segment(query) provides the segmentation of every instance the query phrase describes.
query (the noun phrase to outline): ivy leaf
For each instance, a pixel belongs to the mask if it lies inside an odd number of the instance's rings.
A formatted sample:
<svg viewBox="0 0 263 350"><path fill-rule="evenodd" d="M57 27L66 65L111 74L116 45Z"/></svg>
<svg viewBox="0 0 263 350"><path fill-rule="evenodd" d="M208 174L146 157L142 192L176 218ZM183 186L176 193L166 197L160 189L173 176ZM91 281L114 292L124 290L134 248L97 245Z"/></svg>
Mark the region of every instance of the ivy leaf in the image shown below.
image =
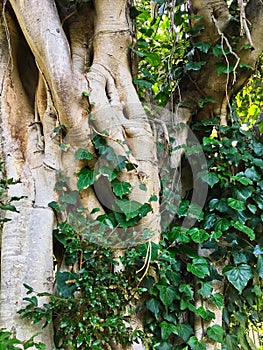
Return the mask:
<svg viewBox="0 0 263 350"><path fill-rule="evenodd" d="M192 338L191 336L187 343L190 347L193 350L206 350L206 345L203 341L199 342L196 336L192 336Z"/></svg>
<svg viewBox="0 0 263 350"><path fill-rule="evenodd" d="M252 271L251 266L250 266L246 264L241 264L237 266L230 265L226 266L223 270L223 272L226 276L230 283L241 293L247 284L249 280L253 278L253 274Z"/></svg>
<svg viewBox="0 0 263 350"><path fill-rule="evenodd" d="M202 173L201 179L205 182L209 184L208 185L212 187L217 183L220 181L218 177L215 173L209 172L210 173L205 172L207 173Z"/></svg>
<svg viewBox="0 0 263 350"><path fill-rule="evenodd" d="M161 336L162 340L167 340L170 335L175 332L176 332L176 326L172 324L165 321L163 321L163 323L162 321L160 325L161 327Z"/></svg>
<svg viewBox="0 0 263 350"><path fill-rule="evenodd" d="M153 299L153 298L149 300L146 303L146 305L147 309L151 311L154 315L157 320L158 316L158 315L160 311L160 305L161 307L160 303L157 299Z"/></svg>
<svg viewBox="0 0 263 350"><path fill-rule="evenodd" d="M256 270L260 278L263 278L263 260L262 255L258 255L258 259L257 263Z"/></svg>
<svg viewBox="0 0 263 350"><path fill-rule="evenodd" d="M79 197L79 192L75 190L76 191L72 191L68 193L66 193L60 196L59 198L61 202L74 205L76 204Z"/></svg>
<svg viewBox="0 0 263 350"><path fill-rule="evenodd" d="M210 296L212 292L213 288L211 284L207 282L201 282L202 287L198 290L198 294L202 295L204 297Z"/></svg>
<svg viewBox="0 0 263 350"><path fill-rule="evenodd" d="M220 293L216 293L212 295L211 295L210 299L212 303L216 305L219 310L222 310L225 304L224 300L224 296Z"/></svg>
<svg viewBox="0 0 263 350"><path fill-rule="evenodd" d="M195 243L202 243L207 240L210 236L205 230L197 228L192 228L187 232Z"/></svg>
<svg viewBox="0 0 263 350"><path fill-rule="evenodd" d="M157 289L158 289L160 294L160 298L162 302L166 308L171 305L178 295L178 293L175 287L173 286L171 286L157 285Z"/></svg>
<svg viewBox="0 0 263 350"><path fill-rule="evenodd" d="M241 210L241 211L246 209L245 203L239 200L232 198L228 198L227 200L227 204L232 208L239 211Z"/></svg>
<svg viewBox="0 0 263 350"><path fill-rule="evenodd" d="M192 264L190 263L187 264L187 270L195 275L200 278L204 278L204 277L209 275L210 274L207 260L203 257L193 258Z"/></svg>
<svg viewBox="0 0 263 350"><path fill-rule="evenodd" d="M226 63L219 62L215 64L217 71L218 75L219 75L223 73L228 74L234 70L234 66L232 65L231 64L228 68Z"/></svg>
<svg viewBox="0 0 263 350"><path fill-rule="evenodd" d="M85 189L94 184L96 178L93 170L88 169L86 168L82 168L79 173L77 173L78 180L77 183L78 190L81 191Z"/></svg>
<svg viewBox="0 0 263 350"><path fill-rule="evenodd" d="M136 217L138 215L141 217L143 217L147 215L147 213L151 211L152 209L150 205L148 203L142 204L136 201L127 199L120 199L122 200L117 200L116 203L125 215L127 221L131 219Z"/></svg>
<svg viewBox="0 0 263 350"><path fill-rule="evenodd" d="M176 328L176 329L173 333L177 335L182 338L186 343L189 338L192 333L193 335L193 330L191 326L188 324L187 324L180 323L175 326Z"/></svg>
<svg viewBox="0 0 263 350"><path fill-rule="evenodd" d="M119 171L115 166L111 165L106 165L108 166L103 166L99 167L98 172L102 175L107 176L109 180L110 181L114 180L118 175L119 173Z"/></svg>
<svg viewBox="0 0 263 350"><path fill-rule="evenodd" d="M241 176L245 174L241 173L238 173L237 175L233 176L230 177L232 178L230 179L235 180L239 182L243 185L245 186L253 184L253 181L250 179L244 176Z"/></svg>
<svg viewBox="0 0 263 350"><path fill-rule="evenodd" d="M253 230L247 226L239 222L232 222L232 226L238 230L248 235L251 240L254 240L255 238L255 234Z"/></svg>
<svg viewBox="0 0 263 350"><path fill-rule="evenodd" d="M247 186L247 187L238 188L234 188L233 193L236 199L243 201L245 201L250 197L251 197L252 194L254 190L255 189L251 186Z"/></svg>
<svg viewBox="0 0 263 350"><path fill-rule="evenodd" d="M135 84L143 87L152 88L153 83L150 82L144 79L140 79L134 78L134 82Z"/></svg>
<svg viewBox="0 0 263 350"><path fill-rule="evenodd" d="M216 231L220 231L222 232L228 230L228 229L230 226L230 221L225 218L221 218L217 220L215 224L215 229Z"/></svg>
<svg viewBox="0 0 263 350"><path fill-rule="evenodd" d="M88 159L86 160L91 160L93 157L93 155L85 149L81 148L76 151L74 157L75 155L75 159L79 160Z"/></svg>
<svg viewBox="0 0 263 350"><path fill-rule="evenodd" d="M198 43L194 43L193 46L197 48L202 52L207 53L210 47L211 47L211 43L209 42L196 42Z"/></svg>
<svg viewBox="0 0 263 350"><path fill-rule="evenodd" d="M114 179L111 183L113 191L118 197L123 198L123 196L131 193L132 185L130 183L126 182L119 181L118 179Z"/></svg>
<svg viewBox="0 0 263 350"><path fill-rule="evenodd" d="M3 210L15 212L19 213L19 212L14 205L8 204L4 204L6 205L1 205L1 209Z"/></svg>
<svg viewBox="0 0 263 350"><path fill-rule="evenodd" d="M247 206L249 210L252 214L255 214L257 211L257 207L256 206L252 204L248 204Z"/></svg>
<svg viewBox="0 0 263 350"><path fill-rule="evenodd" d="M215 198L211 200L210 200L209 204L209 208L213 210L215 209L219 211L220 212L224 213L228 211L228 207L226 203L226 200L224 199L219 199Z"/></svg>
<svg viewBox="0 0 263 350"><path fill-rule="evenodd" d="M204 309L204 308L205 307L201 306L196 310L196 314L203 318L204 320L209 321L210 321L215 318L215 314L209 310L208 309Z"/></svg>
<svg viewBox="0 0 263 350"><path fill-rule="evenodd" d="M246 177L247 177L256 182L260 181L260 176L258 172L254 166L251 167L246 169L244 173Z"/></svg>
<svg viewBox="0 0 263 350"><path fill-rule="evenodd" d="M223 54L222 47L222 46L218 44L214 46L212 50L214 56L218 56Z"/></svg>
<svg viewBox="0 0 263 350"><path fill-rule="evenodd" d="M240 62L239 64L240 68L254 69L251 65L244 63Z"/></svg>
<svg viewBox="0 0 263 350"><path fill-rule="evenodd" d="M185 69L187 71L192 70L196 71L200 70L202 66L206 64L206 62L204 61L197 62L191 61L187 63L186 62Z"/></svg>
<svg viewBox="0 0 263 350"><path fill-rule="evenodd" d="M216 342L223 343L224 330L221 326L217 325L213 325L207 329L207 333L208 337Z"/></svg>

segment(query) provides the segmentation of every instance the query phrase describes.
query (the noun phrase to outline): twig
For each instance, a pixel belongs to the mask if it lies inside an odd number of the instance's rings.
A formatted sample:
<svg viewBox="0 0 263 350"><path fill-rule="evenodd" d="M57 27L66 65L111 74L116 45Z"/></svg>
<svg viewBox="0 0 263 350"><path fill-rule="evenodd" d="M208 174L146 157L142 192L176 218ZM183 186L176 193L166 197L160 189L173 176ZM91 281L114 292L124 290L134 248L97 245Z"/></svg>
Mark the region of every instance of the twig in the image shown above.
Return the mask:
<svg viewBox="0 0 263 350"><path fill-rule="evenodd" d="M254 50L254 46L249 29L247 23L247 21L245 11L245 6L243 0L238 0L238 4L240 11L240 35L243 36L244 34L245 33L249 43L251 51L252 50Z"/></svg>

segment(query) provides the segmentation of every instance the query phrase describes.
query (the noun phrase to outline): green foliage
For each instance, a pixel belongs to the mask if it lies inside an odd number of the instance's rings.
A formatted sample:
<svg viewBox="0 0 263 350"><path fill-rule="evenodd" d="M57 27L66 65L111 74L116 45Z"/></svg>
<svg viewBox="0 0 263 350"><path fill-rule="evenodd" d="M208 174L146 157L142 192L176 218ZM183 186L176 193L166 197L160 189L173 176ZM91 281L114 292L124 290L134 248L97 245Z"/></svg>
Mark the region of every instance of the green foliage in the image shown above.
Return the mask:
<svg viewBox="0 0 263 350"><path fill-rule="evenodd" d="M18 340L11 332L3 328L0 328L0 350L16 350L18 349L17 345L19 345L19 349L21 349L25 350L30 348L35 347L35 349L45 350L47 348L46 347L43 343L39 342L35 342L34 339L37 335L32 336L29 340L25 341Z"/></svg>
<svg viewBox="0 0 263 350"><path fill-rule="evenodd" d="M137 35L137 41L136 46L131 48L134 55L138 57L139 61L139 75L134 79L134 83L136 84L142 99L150 99L151 95L155 95L155 102L163 106L165 106L171 94L177 86L179 81L185 73L183 65L188 61L187 54L188 53L190 28L189 21L189 15L186 9L186 1L176 1L176 4L171 5L165 1L156 1L156 5L154 13L150 14L149 4L146 5L144 1L138 1L136 5L137 15L134 19ZM199 69L205 63L199 62L196 66L194 62L189 62L188 70L193 69ZM208 43L199 46L203 51L207 50Z"/></svg>
<svg viewBox="0 0 263 350"><path fill-rule="evenodd" d="M237 112L238 114L244 122L251 126L255 124L263 107L263 103L262 99L263 91L262 81L263 75L263 54L261 56L258 63L258 67L250 79L248 83L238 94L236 98ZM261 135L263 131L263 124L261 120L258 125Z"/></svg>

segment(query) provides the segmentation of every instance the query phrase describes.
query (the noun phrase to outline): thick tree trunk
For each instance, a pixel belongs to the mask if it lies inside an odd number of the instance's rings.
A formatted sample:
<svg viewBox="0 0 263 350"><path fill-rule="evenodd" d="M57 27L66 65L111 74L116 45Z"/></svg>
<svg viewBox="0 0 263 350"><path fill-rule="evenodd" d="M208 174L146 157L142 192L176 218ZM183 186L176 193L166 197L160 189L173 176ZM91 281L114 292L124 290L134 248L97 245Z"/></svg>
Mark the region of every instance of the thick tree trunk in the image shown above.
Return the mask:
<svg viewBox="0 0 263 350"><path fill-rule="evenodd" d="M2 236L1 271L1 314L0 321L2 326L13 330L20 339L27 339L37 333L38 329L21 319L17 312L24 304L25 289L23 283L30 285L37 291L45 290L52 292L53 276L52 234L54 220L54 215L48 204L53 197L53 189L55 178L54 171L47 169L43 166L43 155L37 148L37 127L33 125L34 117L30 96L26 95L21 79L25 78L24 84L29 83L29 87L34 86L34 77L27 74L36 73L36 69L32 72L30 66L34 65L31 55L22 56L27 62L26 66L20 66L21 55L26 52L27 46L7 12L4 25L2 16L0 29L1 47L1 67L0 71L1 77L1 105L0 109L1 121L2 159L4 160L6 176L21 181L17 184L11 186L7 196L26 196L15 204L19 212L6 215L13 220L4 225ZM47 343L48 348L52 348L53 343L52 336L53 330L48 326L38 339Z"/></svg>

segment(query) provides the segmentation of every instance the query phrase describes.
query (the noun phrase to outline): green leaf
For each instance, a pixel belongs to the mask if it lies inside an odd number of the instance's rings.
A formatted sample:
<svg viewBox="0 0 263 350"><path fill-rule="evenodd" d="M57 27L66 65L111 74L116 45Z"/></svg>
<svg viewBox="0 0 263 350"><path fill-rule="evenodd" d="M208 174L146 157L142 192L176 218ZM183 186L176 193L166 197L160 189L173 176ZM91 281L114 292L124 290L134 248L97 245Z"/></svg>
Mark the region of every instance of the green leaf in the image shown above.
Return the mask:
<svg viewBox="0 0 263 350"><path fill-rule="evenodd" d="M221 218L217 220L215 224L215 229L216 231L220 231L222 232L228 230L228 229L230 226L230 222L225 218Z"/></svg>
<svg viewBox="0 0 263 350"><path fill-rule="evenodd" d="M176 329L173 333L178 335L180 337L186 342L193 333L193 329L192 328L189 324L180 323L176 325Z"/></svg>
<svg viewBox="0 0 263 350"><path fill-rule="evenodd" d="M32 287L24 283L23 282L23 286L28 290L26 294L31 294L34 290Z"/></svg>
<svg viewBox="0 0 263 350"><path fill-rule="evenodd" d="M130 183L126 182L119 181L118 179L114 179L111 183L113 191L118 197L123 198L124 195L127 195L131 193L132 185Z"/></svg>
<svg viewBox="0 0 263 350"><path fill-rule="evenodd" d="M160 56L156 53L147 53L145 59L145 61L149 63L151 66L156 67L154 66L159 66L162 62Z"/></svg>
<svg viewBox="0 0 263 350"><path fill-rule="evenodd" d="M201 52L207 53L210 47L211 47L211 43L209 42L196 42L198 43L194 43L193 46L194 47L198 48Z"/></svg>
<svg viewBox="0 0 263 350"><path fill-rule="evenodd" d="M220 181L218 177L215 173L209 172L210 173L205 172L207 173L202 173L201 179L205 182L209 184L208 185L212 187L217 183Z"/></svg>
<svg viewBox="0 0 263 350"><path fill-rule="evenodd" d="M153 299L153 298L149 300L146 303L146 305L147 309L151 311L154 315L157 320L160 310L160 306L161 306L159 301L157 299Z"/></svg>
<svg viewBox="0 0 263 350"><path fill-rule="evenodd" d="M168 233L168 238L170 242L174 242L175 241L185 243L189 243L191 240L189 236L187 234L188 229L181 227L175 227L169 232Z"/></svg>
<svg viewBox="0 0 263 350"><path fill-rule="evenodd" d="M53 209L58 212L60 212L65 209L65 206L61 205L58 203L54 201L53 201L49 203L48 206L49 207Z"/></svg>
<svg viewBox="0 0 263 350"><path fill-rule="evenodd" d="M157 289L159 290L160 298L162 302L166 308L172 304L173 302L177 297L178 293L175 287L173 286L171 286L157 285Z"/></svg>
<svg viewBox="0 0 263 350"><path fill-rule="evenodd" d="M216 305L219 310L222 310L225 304L224 300L224 296L220 293L216 293L212 295L211 295L210 299L212 303Z"/></svg>
<svg viewBox="0 0 263 350"><path fill-rule="evenodd" d="M151 206L148 204L147 203L142 205L142 204L136 201L131 200L127 199L120 199L122 200L117 200L116 203L125 215L127 221L131 219L136 217L137 215L141 214L141 216L145 216L145 210L147 211L146 214L150 211L151 211Z"/></svg>
<svg viewBox="0 0 263 350"><path fill-rule="evenodd" d="M206 97L199 100L198 105L200 108L203 108L204 104L209 103L207 102L214 103L215 101L215 99L213 97L209 96Z"/></svg>
<svg viewBox="0 0 263 350"><path fill-rule="evenodd" d="M263 259L262 255L258 255L257 266L256 265L256 270L260 278L263 278Z"/></svg>
<svg viewBox="0 0 263 350"><path fill-rule="evenodd" d="M231 222L232 226L238 230L248 235L251 240L254 240L255 238L255 234L253 230L247 226L239 222Z"/></svg>
<svg viewBox="0 0 263 350"><path fill-rule="evenodd" d="M181 283L179 287L179 291L184 294L184 298L185 300L187 296L187 300L192 300L194 295L193 289L192 288L189 284L183 283Z"/></svg>
<svg viewBox="0 0 263 350"><path fill-rule="evenodd" d="M74 205L76 204L78 199L79 199L79 192L77 191L72 191L68 193L66 193L64 194L59 197L60 201L65 203Z"/></svg>
<svg viewBox="0 0 263 350"><path fill-rule="evenodd" d="M167 340L170 335L175 332L176 332L176 326L172 324L165 321L164 321L160 323L161 331L161 336L162 340Z"/></svg>
<svg viewBox="0 0 263 350"><path fill-rule="evenodd" d="M239 182L243 185L245 186L253 184L253 181L250 179L244 176L241 176L245 174L242 173L237 174L236 176L233 176L229 177L233 180L235 180Z"/></svg>
<svg viewBox="0 0 263 350"><path fill-rule="evenodd" d="M59 295L65 298L67 298L71 297L77 288L76 285L76 279L78 278L78 274L70 272L62 272L58 271L56 275L57 289Z"/></svg>
<svg viewBox="0 0 263 350"><path fill-rule="evenodd" d="M94 184L96 178L93 170L87 169L88 168L84 168L78 173L77 174L78 179L77 184L78 190L81 191L85 189Z"/></svg>
<svg viewBox="0 0 263 350"><path fill-rule="evenodd" d="M202 243L208 239L209 239L210 236L205 230L197 228L192 228L187 232L195 243Z"/></svg>
<svg viewBox="0 0 263 350"><path fill-rule="evenodd" d="M254 69L253 66L250 65L245 63L240 62L239 64L240 68Z"/></svg>
<svg viewBox="0 0 263 350"><path fill-rule="evenodd" d="M246 187L238 188L234 188L233 193L235 198L242 201L246 201L250 196L251 198L252 192L253 194L254 188L252 186L248 186Z"/></svg>
<svg viewBox="0 0 263 350"><path fill-rule="evenodd" d="M217 325L213 325L207 329L207 333L208 337L216 342L223 343L224 330L221 326Z"/></svg>
<svg viewBox="0 0 263 350"><path fill-rule="evenodd" d="M93 157L93 155L85 149L84 149L81 148L76 151L74 157L75 155L75 159L79 160L88 159L86 160L91 160Z"/></svg>
<svg viewBox="0 0 263 350"><path fill-rule="evenodd" d="M256 206L252 204L248 204L247 207L252 214L256 214L257 210L257 207Z"/></svg>
<svg viewBox="0 0 263 350"><path fill-rule="evenodd" d="M247 177L256 182L260 181L260 176L258 172L254 166L251 167L246 169L244 173L246 177Z"/></svg>
<svg viewBox="0 0 263 350"><path fill-rule="evenodd" d="M143 183L142 182L139 186L140 190L145 191L147 191L147 186Z"/></svg>
<svg viewBox="0 0 263 350"><path fill-rule="evenodd" d="M241 210L241 211L246 209L245 203L239 200L237 200L233 198L228 198L227 200L227 204L232 208L239 211Z"/></svg>
<svg viewBox="0 0 263 350"><path fill-rule="evenodd" d="M192 338L191 336L187 343L190 347L193 350L206 350L206 345L203 341L199 342L196 336L192 336Z"/></svg>
<svg viewBox="0 0 263 350"><path fill-rule="evenodd" d="M219 62L215 64L217 71L218 75L219 75L223 73L228 74L234 70L234 66L232 65L231 65L228 67L226 63Z"/></svg>
<svg viewBox="0 0 263 350"><path fill-rule="evenodd" d="M14 205L8 204L4 204L6 205L1 205L1 209L3 210L15 212L19 213Z"/></svg>
<svg viewBox="0 0 263 350"><path fill-rule="evenodd" d="M210 296L213 290L213 288L211 284L207 282L201 282L202 287L198 290L198 294L203 295L201 296L206 297Z"/></svg>
<svg viewBox="0 0 263 350"><path fill-rule="evenodd" d="M262 143L258 141L254 140L251 142L251 146L256 155L260 157L263 156L263 143Z"/></svg>
<svg viewBox="0 0 263 350"><path fill-rule="evenodd" d="M196 314L203 318L204 320L209 321L210 321L215 318L215 314L209 310L208 309L204 309L204 308L205 307L201 306L196 310Z"/></svg>
<svg viewBox="0 0 263 350"><path fill-rule="evenodd" d="M249 280L253 278L253 274L252 271L251 266L250 266L246 264L241 264L237 266L230 265L226 266L223 270L223 272L226 276L230 283L241 293L247 284Z"/></svg>
<svg viewBox="0 0 263 350"><path fill-rule="evenodd" d="M193 258L192 264L190 263L187 264L187 270L195 275L200 278L204 278L204 277L209 275L210 274L209 270L209 266L207 261L204 257Z"/></svg>
<svg viewBox="0 0 263 350"><path fill-rule="evenodd" d="M192 70L196 71L200 70L202 66L206 64L206 62L204 61L197 62L191 61L187 63L186 62L185 69L187 71Z"/></svg>
<svg viewBox="0 0 263 350"><path fill-rule="evenodd" d="M212 50L212 51L214 55L214 56L218 56L223 54L222 47L222 46L218 44L214 46Z"/></svg>
<svg viewBox="0 0 263 350"><path fill-rule="evenodd" d="M228 211L228 207L226 203L226 200L224 199L219 199L216 198L212 199L209 203L209 208L213 210L215 209L219 211L220 212L224 213Z"/></svg>
<svg viewBox="0 0 263 350"><path fill-rule="evenodd" d="M140 79L134 78L134 82L135 84L143 87L152 88L153 83L150 82L144 79Z"/></svg>
<svg viewBox="0 0 263 350"><path fill-rule="evenodd" d="M115 179L118 175L120 171L114 166L112 165L109 165L105 166L101 166L98 170L98 172L102 175L104 175L108 177L109 181L111 181Z"/></svg>

